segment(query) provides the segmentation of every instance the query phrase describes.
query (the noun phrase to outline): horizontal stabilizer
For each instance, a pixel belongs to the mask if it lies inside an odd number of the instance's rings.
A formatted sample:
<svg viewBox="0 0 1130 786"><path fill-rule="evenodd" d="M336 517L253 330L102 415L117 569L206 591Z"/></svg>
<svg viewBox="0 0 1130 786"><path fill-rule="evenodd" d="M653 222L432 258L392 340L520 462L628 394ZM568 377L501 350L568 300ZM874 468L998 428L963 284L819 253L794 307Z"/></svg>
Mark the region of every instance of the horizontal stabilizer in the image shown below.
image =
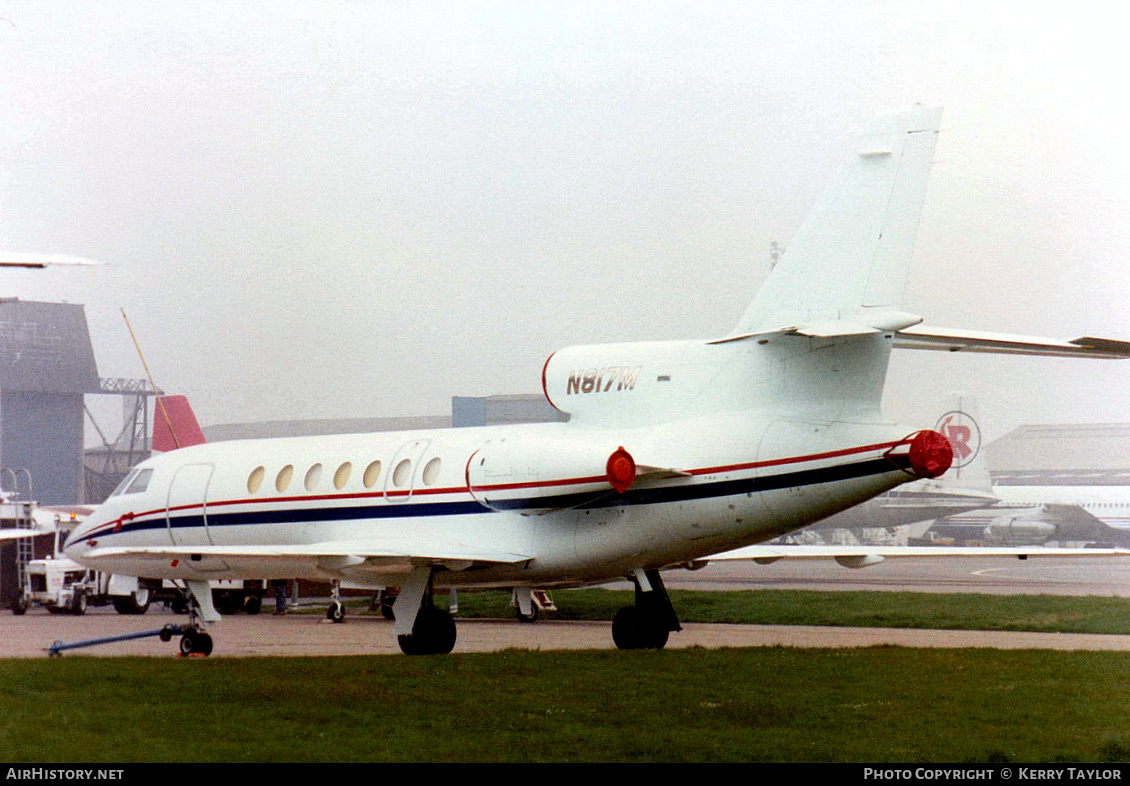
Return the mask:
<svg viewBox="0 0 1130 786"><path fill-rule="evenodd" d="M922 349L955 352L969 352L1070 357L1087 357L1101 359L1119 359L1130 358L1130 342L1088 337L1079 338L1069 341L1046 338L942 328L915 327L899 331L895 337L894 346L899 348Z"/></svg>

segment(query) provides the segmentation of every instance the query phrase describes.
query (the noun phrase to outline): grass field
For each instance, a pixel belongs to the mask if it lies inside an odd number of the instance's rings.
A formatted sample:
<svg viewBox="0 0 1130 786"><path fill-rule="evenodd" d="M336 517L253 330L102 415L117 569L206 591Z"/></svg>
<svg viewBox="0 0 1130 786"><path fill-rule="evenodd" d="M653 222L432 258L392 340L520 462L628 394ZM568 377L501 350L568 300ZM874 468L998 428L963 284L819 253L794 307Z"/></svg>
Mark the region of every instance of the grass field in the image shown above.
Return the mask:
<svg viewBox="0 0 1130 786"><path fill-rule="evenodd" d="M915 593L911 592L831 592L772 590L747 591L673 591L670 595L682 621L742 624L811 625L940 629L1130 634L1130 599L1113 597L1093 597ZM632 602L632 592L584 589L554 593L559 610L551 615L556 619L582 619L611 620L617 609ZM467 593L459 596L459 616L510 617L514 613L509 606L509 593Z"/></svg>
<svg viewBox="0 0 1130 786"><path fill-rule="evenodd" d="M265 762L1082 762L1130 760L1130 655L1118 653L875 648L838 650L775 648L706 650L472 653L433 657L267 658L203 660L89 657L55 660L6 660L0 670L0 763ZM820 624L826 615L864 619L868 613L889 620L952 615L954 607L1022 629L1098 628L1102 632L1126 632L1127 602L1101 598L1002 598L938 597L941 611L930 611L929 595L899 600L887 593L721 593L722 608L711 608L710 593L679 593L675 599L685 620L702 617L746 620L751 615L791 615L799 622ZM557 595L562 614L598 614L625 601L615 593L598 590ZM507 605L505 595L460 597L460 615L475 614L474 603Z"/></svg>
<svg viewBox="0 0 1130 786"><path fill-rule="evenodd" d="M665 762L1066 762L1130 760L1130 657L1121 654L971 650L922 650L887 647L851 650L750 649L643 652L510 652L453 656L204 660L97 658L5 662L0 677L0 761L6 762Z"/></svg>

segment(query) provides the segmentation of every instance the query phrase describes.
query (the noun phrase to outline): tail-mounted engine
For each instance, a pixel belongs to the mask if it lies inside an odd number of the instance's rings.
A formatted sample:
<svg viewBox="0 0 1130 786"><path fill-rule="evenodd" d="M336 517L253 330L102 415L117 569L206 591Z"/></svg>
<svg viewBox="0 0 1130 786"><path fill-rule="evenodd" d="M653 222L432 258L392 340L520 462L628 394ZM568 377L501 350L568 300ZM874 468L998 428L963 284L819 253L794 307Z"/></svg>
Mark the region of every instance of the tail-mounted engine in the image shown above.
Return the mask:
<svg viewBox="0 0 1130 786"><path fill-rule="evenodd" d="M471 456L466 467L466 478L469 490L476 501L491 510L513 510L531 514L576 507L606 496L624 494L637 479L637 467L634 458L624 447L561 439L509 442L504 439L485 445Z"/></svg>

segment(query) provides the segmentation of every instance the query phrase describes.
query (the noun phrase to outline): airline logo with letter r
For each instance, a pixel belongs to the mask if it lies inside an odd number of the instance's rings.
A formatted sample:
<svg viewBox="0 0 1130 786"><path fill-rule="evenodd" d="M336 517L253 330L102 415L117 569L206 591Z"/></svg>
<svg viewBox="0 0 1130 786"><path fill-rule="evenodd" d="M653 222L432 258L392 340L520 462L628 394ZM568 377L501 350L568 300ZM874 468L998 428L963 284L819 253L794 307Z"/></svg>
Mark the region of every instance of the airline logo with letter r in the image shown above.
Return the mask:
<svg viewBox="0 0 1130 786"><path fill-rule="evenodd" d="M937 421L936 430L946 437L950 443L953 450L953 461L952 468L960 468L966 466L974 460L979 452L981 441L981 433L976 421L967 414L960 411L953 411L945 414Z"/></svg>
<svg viewBox="0 0 1130 786"><path fill-rule="evenodd" d="M593 368L581 371L574 371L570 373L566 391L567 395L597 393L604 393L612 391L628 391L633 390L642 367L614 366L603 368Z"/></svg>

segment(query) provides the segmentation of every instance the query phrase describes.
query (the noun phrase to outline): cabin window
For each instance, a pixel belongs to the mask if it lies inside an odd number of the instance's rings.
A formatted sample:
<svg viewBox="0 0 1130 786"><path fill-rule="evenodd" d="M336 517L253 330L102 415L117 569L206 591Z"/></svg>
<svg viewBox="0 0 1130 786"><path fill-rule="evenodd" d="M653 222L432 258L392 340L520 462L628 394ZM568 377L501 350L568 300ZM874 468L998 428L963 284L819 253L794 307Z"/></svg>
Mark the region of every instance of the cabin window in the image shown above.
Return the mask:
<svg viewBox="0 0 1130 786"><path fill-rule="evenodd" d="M423 483L428 486L434 485L438 478L442 463L440 457L434 457L426 464L422 475Z"/></svg>
<svg viewBox="0 0 1130 786"><path fill-rule="evenodd" d="M279 492L284 492L289 486L293 477L294 469L293 465L288 464L281 469L277 475L275 484L276 488Z"/></svg>
<svg viewBox="0 0 1130 786"><path fill-rule="evenodd" d="M265 473L265 469L263 466L259 466L254 469L248 477L247 486L249 493L254 494L258 492L264 479Z"/></svg>
<svg viewBox="0 0 1130 786"><path fill-rule="evenodd" d="M412 463L410 459L404 459L396 465L393 475L393 482L395 486L402 487L407 484L411 476Z"/></svg>
<svg viewBox="0 0 1130 786"><path fill-rule="evenodd" d="M139 472L125 490L124 494L132 494L144 492L147 488L153 473L153 469L144 469Z"/></svg>
<svg viewBox="0 0 1130 786"><path fill-rule="evenodd" d="M322 473L322 464L316 463L310 467L305 476L304 481L304 485L307 491L314 491L317 487L320 481Z"/></svg>
<svg viewBox="0 0 1130 786"><path fill-rule="evenodd" d="M366 488L372 488L376 485L381 473L382 466L381 461L377 460L370 463L363 474L363 482Z"/></svg>
<svg viewBox="0 0 1130 786"><path fill-rule="evenodd" d="M334 474L334 485L337 490L342 490L347 483L351 475L352 466L350 462L343 462Z"/></svg>

